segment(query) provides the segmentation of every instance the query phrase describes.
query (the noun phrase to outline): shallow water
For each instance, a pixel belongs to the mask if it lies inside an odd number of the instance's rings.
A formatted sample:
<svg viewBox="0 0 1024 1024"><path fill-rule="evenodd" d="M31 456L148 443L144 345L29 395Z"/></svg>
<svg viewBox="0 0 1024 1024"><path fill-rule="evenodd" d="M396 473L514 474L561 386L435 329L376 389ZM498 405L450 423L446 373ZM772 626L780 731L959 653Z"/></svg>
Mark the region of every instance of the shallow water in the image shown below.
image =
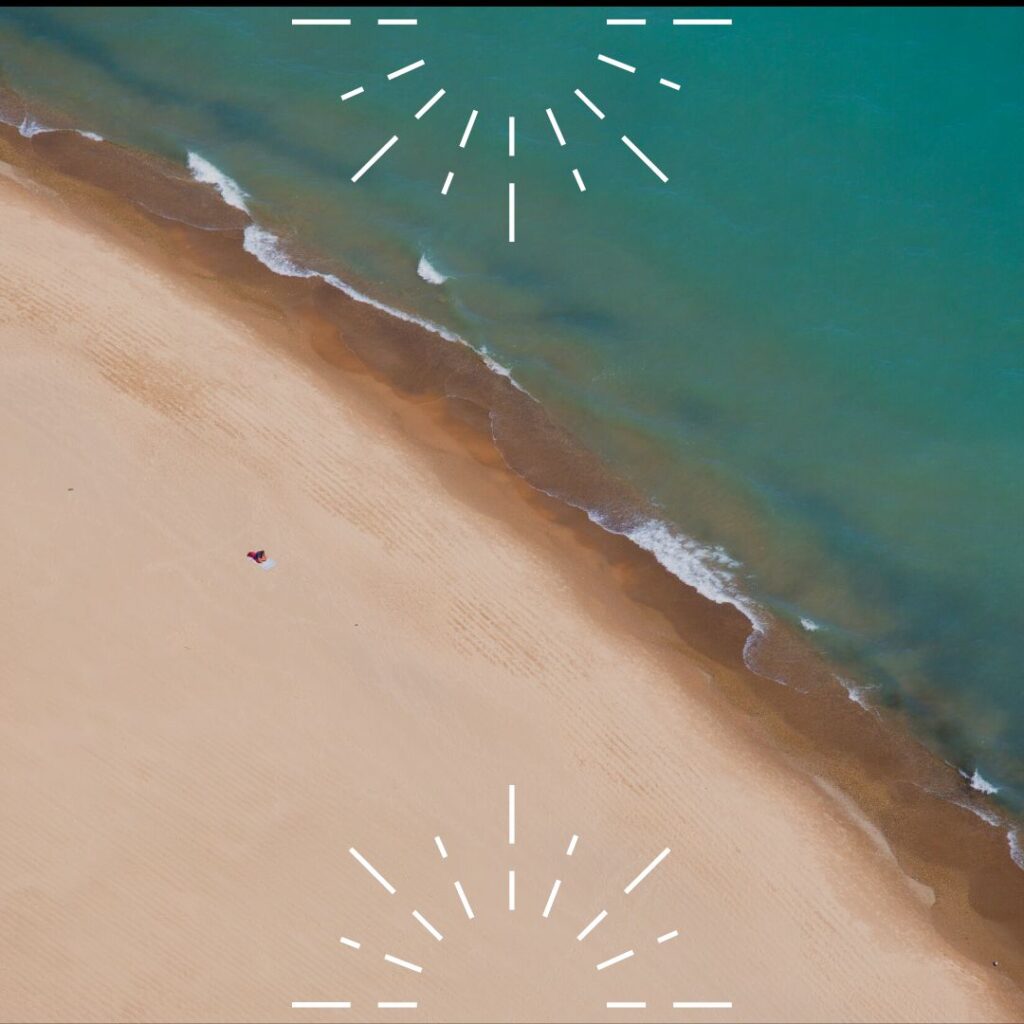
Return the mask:
<svg viewBox="0 0 1024 1024"><path fill-rule="evenodd" d="M693 541L651 521L630 523L634 535L720 598L730 589L796 625L868 702L898 700L937 749L1013 805L1024 805L1024 699L1018 649L1024 603L1024 311L1024 222L1018 167L1024 135L1024 14L1020 11L736 11L730 28L672 28L670 10L650 9L647 27L607 28L608 10L423 10L416 28L378 28L375 11L358 8L349 28L292 28L297 10L0 10L0 70L13 89L65 113L77 127L166 156L194 174L219 179L225 198L285 238L293 258L335 271L366 294L435 322L487 353ZM664 184L619 141L629 135L668 176ZM355 184L349 179L394 133L400 141ZM516 242L507 243L507 189L516 182ZM595 60L599 52L637 67L634 75ZM481 112L464 150L457 145L473 108ZM601 121L572 94L578 87L607 115ZM516 116L516 156L508 157L507 116ZM544 109L551 106L568 144L559 146ZM413 114L442 87L447 93L418 121ZM425 66L389 81L386 74L420 59ZM366 92L343 103L338 96L359 85Z"/></svg>

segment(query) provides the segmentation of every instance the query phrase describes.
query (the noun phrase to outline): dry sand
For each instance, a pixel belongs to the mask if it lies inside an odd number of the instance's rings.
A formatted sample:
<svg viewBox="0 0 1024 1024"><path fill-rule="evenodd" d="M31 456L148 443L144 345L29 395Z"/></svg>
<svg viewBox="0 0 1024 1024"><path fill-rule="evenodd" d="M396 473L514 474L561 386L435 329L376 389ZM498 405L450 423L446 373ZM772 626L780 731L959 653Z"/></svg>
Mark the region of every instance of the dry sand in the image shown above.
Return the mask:
<svg viewBox="0 0 1024 1024"><path fill-rule="evenodd" d="M667 625L611 588L599 559L526 508L506 475L433 437L413 436L400 408L369 380L342 392L241 318L87 228L52 196L9 174L0 178L0 437L3 649L0 653L0 1016L2 1020L1013 1020L1019 1013L994 973L952 951L928 922L929 891L911 882L830 796L753 742L717 695L707 666L682 657ZM349 1010L291 1010L292 1000L350 1000ZM391 895L346 852L359 849L398 891ZM673 1010L672 1001L731 1000L733 1010ZM672 851L628 896L622 889L665 846ZM507 837L508 784L517 785L515 845ZM244 556L264 546L279 564L265 573ZM646 1001L648 1010L606 1010L607 1000ZM575 935L603 908L609 914L582 943ZM439 943L410 915L416 909L445 936ZM634 957L598 972L595 964L632 948ZM476 915L468 920L453 886L459 879ZM387 1000L417 1001L418 1010L377 1010ZM423 966L420 974L383 960L387 953ZM516 909L508 910L508 869L516 870ZM562 883L548 918L541 916L555 879Z"/></svg>

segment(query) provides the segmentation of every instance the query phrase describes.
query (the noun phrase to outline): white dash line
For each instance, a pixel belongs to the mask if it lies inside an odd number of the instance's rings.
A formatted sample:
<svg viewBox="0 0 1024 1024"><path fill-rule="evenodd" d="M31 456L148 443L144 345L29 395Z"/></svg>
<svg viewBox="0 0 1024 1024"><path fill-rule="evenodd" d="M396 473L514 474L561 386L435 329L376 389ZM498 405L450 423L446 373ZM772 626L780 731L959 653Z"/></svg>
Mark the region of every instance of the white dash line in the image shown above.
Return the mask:
<svg viewBox="0 0 1024 1024"><path fill-rule="evenodd" d="M622 142L664 183L668 182L668 178L661 169L656 166L627 136L622 136ZM668 853L668 849L666 849L662 856Z"/></svg>
<svg viewBox="0 0 1024 1024"><path fill-rule="evenodd" d="M509 870L508 875L508 907L509 911L514 911L516 902L516 882L514 870Z"/></svg>
<svg viewBox="0 0 1024 1024"><path fill-rule="evenodd" d="M356 182L398 141L398 136L395 135L377 151L375 155L370 158L356 174L352 176L351 181ZM394 893L395 891L356 851L350 850L364 865L390 892Z"/></svg>
<svg viewBox="0 0 1024 1024"><path fill-rule="evenodd" d="M508 241L513 244L515 240L515 183L509 182L508 206L509 204L508 216L508 226L509 230ZM510 843L514 842L514 833L510 831ZM512 811L510 807L510 825L514 825L511 816Z"/></svg>
<svg viewBox="0 0 1024 1024"><path fill-rule="evenodd" d="M562 132L553 112L553 108L547 108L546 112L560 146L565 146L566 142Z"/></svg>
<svg viewBox="0 0 1024 1024"><path fill-rule="evenodd" d="M577 940L580 941L584 940L589 933L599 924L601 923L608 913L607 910L602 910L577 936Z"/></svg>
<svg viewBox="0 0 1024 1024"><path fill-rule="evenodd" d="M659 83L661 85L677 91L681 89L681 85L680 84L664 78L660 78Z"/></svg>
<svg viewBox="0 0 1024 1024"><path fill-rule="evenodd" d="M556 880L553 885L542 914L542 918L548 918L552 908L561 884L561 880Z"/></svg>
<svg viewBox="0 0 1024 1024"><path fill-rule="evenodd" d="M429 932L430 932L437 941L443 941L443 936L418 910L414 910L411 915Z"/></svg>
<svg viewBox="0 0 1024 1024"><path fill-rule="evenodd" d="M295 18L291 20L292 26L347 26L351 25L351 19L309 19Z"/></svg>
<svg viewBox="0 0 1024 1024"><path fill-rule="evenodd" d="M644 18L633 19L621 18L608 18L606 22L607 26L643 26L647 24L647 20Z"/></svg>
<svg viewBox="0 0 1024 1024"><path fill-rule="evenodd" d="M418 19L413 18L409 19L397 19L379 18L376 23L380 26L416 26L418 23Z"/></svg>
<svg viewBox="0 0 1024 1024"><path fill-rule="evenodd" d="M731 1001L679 1001L672 1004L674 1009L730 1009L734 1006Z"/></svg>
<svg viewBox="0 0 1024 1024"><path fill-rule="evenodd" d="M335 1009L346 1009L351 1008L351 1002L345 1001L293 1001L290 1008L297 1009L324 1009L328 1008Z"/></svg>
<svg viewBox="0 0 1024 1024"><path fill-rule="evenodd" d="M474 109L469 116L465 129L458 147L465 149L466 145L475 122L479 111Z"/></svg>
<svg viewBox="0 0 1024 1024"><path fill-rule="evenodd" d="M387 76L388 80L392 80L405 74L415 70L425 65L425 59L421 59L415 62L390 73Z"/></svg>
<svg viewBox="0 0 1024 1024"><path fill-rule="evenodd" d="M447 852L440 835L435 835L434 841L437 848L442 859L447 859ZM449 172L449 177L446 183L445 189L452 178L453 172Z"/></svg>
<svg viewBox="0 0 1024 1024"><path fill-rule="evenodd" d="M596 965L596 969L599 971L630 958L634 955L634 950L629 950L602 962Z"/></svg>
<svg viewBox="0 0 1024 1024"><path fill-rule="evenodd" d="M572 173L581 192L585 192L586 188L578 169L573 168ZM571 848L567 855L571 855Z"/></svg>
<svg viewBox="0 0 1024 1024"><path fill-rule="evenodd" d="M676 26L712 26L719 25L730 26L733 24L732 19L673 19L672 24Z"/></svg>
<svg viewBox="0 0 1024 1024"><path fill-rule="evenodd" d="M631 73L636 73L636 67L627 64L601 54L596 58L600 61L628 72Z"/></svg>
<svg viewBox="0 0 1024 1024"><path fill-rule="evenodd" d="M446 178L441 191L441 195L447 195L454 175L454 171L449 171ZM442 857L446 858L446 854L442 852ZM439 842L439 837L437 837L437 838Z"/></svg>
<svg viewBox="0 0 1024 1024"><path fill-rule="evenodd" d="M598 118L603 120L605 118L605 114L579 89L575 89L575 94Z"/></svg>
<svg viewBox="0 0 1024 1024"><path fill-rule="evenodd" d="M345 101L363 93L365 91L363 87L358 87L340 95L340 100Z"/></svg>
<svg viewBox="0 0 1024 1024"><path fill-rule="evenodd" d="M511 783L508 787L508 845L515 845L515 785ZM510 118L510 156L514 154L514 118ZM514 183L509 183L510 211L514 200ZM510 235L512 232L512 216L510 212ZM510 236L510 241L514 240Z"/></svg>
<svg viewBox="0 0 1024 1024"><path fill-rule="evenodd" d="M566 856L572 856L574 852L579 839L578 834L573 834L568 845L566 852ZM574 174L578 172L574 172Z"/></svg>
<svg viewBox="0 0 1024 1024"><path fill-rule="evenodd" d="M381 1001L377 1003L377 1009L414 1009L418 1008L418 1003L413 1001Z"/></svg>
<svg viewBox="0 0 1024 1024"><path fill-rule="evenodd" d="M611 1009L647 1009L647 1003L642 1001L610 1001L606 1003L606 1008Z"/></svg>
<svg viewBox="0 0 1024 1024"><path fill-rule="evenodd" d="M361 945L359 942L343 936L339 940L340 943L354 949L360 949Z"/></svg>
<svg viewBox="0 0 1024 1024"><path fill-rule="evenodd" d="M425 103L415 115L416 120L421 118L445 95L446 90L442 88L429 100Z"/></svg>
<svg viewBox="0 0 1024 1024"><path fill-rule="evenodd" d="M367 859L354 848L350 848L348 852L391 894L395 894L396 890L369 862ZM362 169L353 181L389 147L393 142L397 140L397 135Z"/></svg>
<svg viewBox="0 0 1024 1024"><path fill-rule="evenodd" d="M508 121L508 157L515 157L515 116L509 116ZM512 808L514 804L514 786L510 786L510 835L512 835L513 829L511 822ZM514 839L510 838L510 844L514 842Z"/></svg>
<svg viewBox="0 0 1024 1024"><path fill-rule="evenodd" d="M456 881L454 885L463 907L469 919L474 919L474 914L460 882Z"/></svg>
<svg viewBox="0 0 1024 1024"><path fill-rule="evenodd" d="M660 944L676 938L679 934L678 930L673 930L662 935L657 938L657 942Z"/></svg>
<svg viewBox="0 0 1024 1024"><path fill-rule="evenodd" d="M420 966L389 954L384 954L384 960L391 963L417 973L422 973L424 969Z"/></svg>

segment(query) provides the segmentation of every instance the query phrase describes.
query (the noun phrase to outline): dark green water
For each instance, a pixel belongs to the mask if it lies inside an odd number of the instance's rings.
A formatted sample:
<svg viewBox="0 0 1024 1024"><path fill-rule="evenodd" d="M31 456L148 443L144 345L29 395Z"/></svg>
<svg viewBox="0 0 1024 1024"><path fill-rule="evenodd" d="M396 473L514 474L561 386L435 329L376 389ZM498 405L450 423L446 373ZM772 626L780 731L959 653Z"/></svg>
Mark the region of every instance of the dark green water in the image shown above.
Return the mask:
<svg viewBox="0 0 1024 1024"><path fill-rule="evenodd" d="M1012 807L1024 804L1024 692L1019 651L1024 620L1024 234L1020 161L1024 146L1024 13L1020 10L736 10L732 27L673 28L670 10L353 10L350 28L291 27L291 17L326 15L314 9L150 10L0 9L0 66L9 86L67 114L77 126L185 163L194 152L238 184L255 219L374 298L438 324L486 352L614 469L657 503L665 521L626 524L634 538L711 596L738 601L757 622L771 615L799 625L866 703L899 700L934 747L970 774L978 771ZM349 178L394 133L400 141L356 184ZM619 139L631 137L668 176L663 184ZM506 241L509 181L517 188L516 242ZM645 27L608 28L607 15L647 16ZM419 16L417 27L379 28L375 17ZM445 281L432 285L416 273L423 255ZM471 109L481 111L465 150L457 146ZM516 156L507 156L507 116L517 118ZM559 146L544 111L552 106L568 144ZM447 94L419 121L412 115L441 87ZM596 60L598 52L637 67L633 75ZM607 115L601 121L573 95L578 87ZM389 81L386 74L421 59L425 66ZM338 96L359 85L366 92L343 103Z"/></svg>

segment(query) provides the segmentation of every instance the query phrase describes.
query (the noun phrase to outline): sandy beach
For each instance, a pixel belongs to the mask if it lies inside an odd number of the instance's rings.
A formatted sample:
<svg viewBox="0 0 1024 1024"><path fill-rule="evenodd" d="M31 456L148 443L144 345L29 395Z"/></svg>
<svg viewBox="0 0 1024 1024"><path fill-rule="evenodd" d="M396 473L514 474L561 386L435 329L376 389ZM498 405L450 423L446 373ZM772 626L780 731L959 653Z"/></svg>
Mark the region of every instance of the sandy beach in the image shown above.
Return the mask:
<svg viewBox="0 0 1024 1024"><path fill-rule="evenodd" d="M215 279L171 273L170 247L147 258L88 221L75 201L6 163L0 166L0 455L6 499L0 506L4 554L0 809L0 1019L11 1021L601 1020L1008 1021L1021 1018L1020 993L982 951L969 958L933 924L934 888L905 874L880 832L860 826L847 797L793 767L727 699L712 657L684 646L664 616L626 597L605 557L556 516L542 516L501 464L431 425L430 401L405 402L373 376L322 354L297 322L223 291ZM350 1001L351 1009L291 1009L292 1001ZM673 1002L730 1001L731 1009L673 1009ZM263 572L245 554L263 547L277 564ZM379 872L386 887L348 851L353 847ZM670 851L634 888L629 884L666 849ZM514 833L510 834L508 786L515 785ZM646 1008L608 1009L607 1002L645 1002ZM576 936L603 910L608 914L580 941Z"/></svg>

